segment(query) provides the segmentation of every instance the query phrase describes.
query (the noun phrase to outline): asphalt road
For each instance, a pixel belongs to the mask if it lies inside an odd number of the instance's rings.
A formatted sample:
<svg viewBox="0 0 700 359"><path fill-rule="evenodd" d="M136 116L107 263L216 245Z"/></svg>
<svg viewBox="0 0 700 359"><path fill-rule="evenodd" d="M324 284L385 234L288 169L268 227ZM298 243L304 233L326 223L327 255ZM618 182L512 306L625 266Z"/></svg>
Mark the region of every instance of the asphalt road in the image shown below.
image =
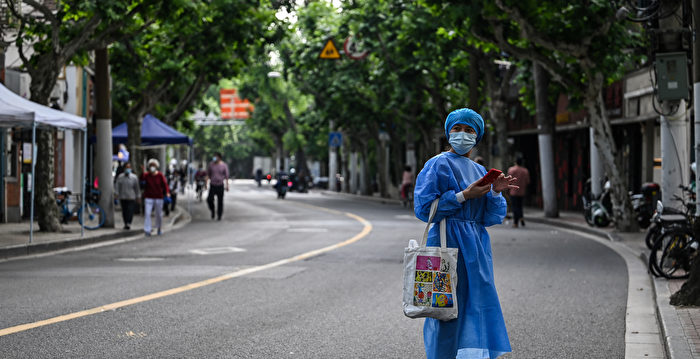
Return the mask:
<svg viewBox="0 0 700 359"><path fill-rule="evenodd" d="M402 315L401 303L403 250L409 239L420 236L424 227L407 209L391 205L318 194L289 194L287 200L277 200L269 187L257 188L251 182L238 181L227 195L223 221L211 221L205 203L195 203L193 223L178 231L127 243L46 257L0 263L0 330L94 308L253 268L255 272L192 289L182 288L173 294L59 322L0 336L0 358L191 358L423 358L422 320L408 319ZM506 225L491 227L496 280L513 350L506 358L623 358L627 277L625 262L611 250L601 244L542 225L530 224L516 231ZM343 213L350 212L370 222L373 230L362 239L319 255L258 271L260 266L349 240L365 228L364 223Z"/></svg>

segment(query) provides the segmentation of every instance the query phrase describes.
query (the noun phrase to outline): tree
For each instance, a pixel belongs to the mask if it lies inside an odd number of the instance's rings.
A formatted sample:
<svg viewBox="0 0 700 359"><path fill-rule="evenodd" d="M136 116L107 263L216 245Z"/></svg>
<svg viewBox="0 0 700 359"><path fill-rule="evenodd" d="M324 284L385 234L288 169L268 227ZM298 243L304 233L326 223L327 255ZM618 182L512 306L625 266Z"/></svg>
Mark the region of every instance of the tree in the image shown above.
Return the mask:
<svg viewBox="0 0 700 359"><path fill-rule="evenodd" d="M221 79L235 76L248 61L250 50L272 38L269 28L274 19L273 11L252 1L232 0L202 1L184 1L173 11L153 22L140 34L122 40L115 44L113 54L115 110L129 125L129 148L136 149L140 144L141 122L145 114L152 112L171 125L175 124L183 114L199 100L209 87ZM141 162L139 151L133 151L135 164ZM132 75L135 68L139 68L139 76Z"/></svg>
<svg viewBox="0 0 700 359"><path fill-rule="evenodd" d="M19 23L18 35L15 40L24 69L29 73L32 79L30 86L31 100L44 105L48 105L50 96L62 68L68 63L92 50L105 47L114 40L140 31L140 27L132 22L133 18L147 19L158 10L157 1L147 0L119 1L90 1L74 0L62 1L53 9L47 3L34 0L23 0L22 3L30 6L32 11L27 14L19 12L17 6L18 0L3 0ZM41 155L37 156L35 192L38 223L41 231L58 232L60 225L53 191L54 177L54 147L52 130L39 130L37 139L38 151ZM29 46L33 50L29 55L26 50Z"/></svg>
<svg viewBox="0 0 700 359"><path fill-rule="evenodd" d="M604 166L612 185L614 214L617 227L622 230L633 230L637 226L628 196L628 186L626 178L621 172L620 159L610 123L606 113L602 96L602 91L605 85L620 77L634 59L626 50L638 45L640 38L627 28L628 24L618 22L615 17L615 10L610 3L595 1L584 3L571 3L566 6L557 1L522 1L496 0L494 3L484 1L477 17L472 18L472 32L481 39L495 43L504 51L518 58L530 60L540 65L551 74L552 80L559 83L573 95L582 97L594 133L595 143L600 151Z"/></svg>

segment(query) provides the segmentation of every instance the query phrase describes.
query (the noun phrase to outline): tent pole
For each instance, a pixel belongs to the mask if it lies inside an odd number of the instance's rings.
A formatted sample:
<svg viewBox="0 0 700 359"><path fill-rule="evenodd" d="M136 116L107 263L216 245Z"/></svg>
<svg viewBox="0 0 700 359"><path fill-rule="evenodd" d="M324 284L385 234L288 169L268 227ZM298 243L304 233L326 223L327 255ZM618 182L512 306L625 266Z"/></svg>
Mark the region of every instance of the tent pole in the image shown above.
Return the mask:
<svg viewBox="0 0 700 359"><path fill-rule="evenodd" d="M34 219L35 197L35 171L37 154L36 141L36 120L34 119L32 126L32 154L31 191L30 219L30 236L29 243L31 244L33 241L33 223Z"/></svg>
<svg viewBox="0 0 700 359"><path fill-rule="evenodd" d="M87 158L87 126L83 131L83 159L81 169L82 182L82 186L81 193L82 191L81 200L81 210L83 210L85 206L85 200L87 193L85 193L87 188L86 168ZM85 237L84 236L84 224L81 223L81 238Z"/></svg>

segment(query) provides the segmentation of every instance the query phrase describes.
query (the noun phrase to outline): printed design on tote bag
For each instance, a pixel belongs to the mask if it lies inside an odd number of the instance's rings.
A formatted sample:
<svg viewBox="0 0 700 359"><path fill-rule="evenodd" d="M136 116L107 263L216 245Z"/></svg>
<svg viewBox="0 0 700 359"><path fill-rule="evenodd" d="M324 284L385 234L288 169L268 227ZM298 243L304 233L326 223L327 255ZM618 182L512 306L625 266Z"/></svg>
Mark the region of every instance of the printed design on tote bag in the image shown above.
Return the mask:
<svg viewBox="0 0 700 359"><path fill-rule="evenodd" d="M454 304L452 294L440 293L433 293L432 298L432 307L445 308L453 307Z"/></svg>
<svg viewBox="0 0 700 359"><path fill-rule="evenodd" d="M416 272L415 281L418 282L423 282L432 283L433 281L433 272L431 271L423 271L417 270Z"/></svg>
<svg viewBox="0 0 700 359"><path fill-rule="evenodd" d="M451 293L451 288L450 277L449 273L440 272L436 272L434 277L433 286L435 292L440 292Z"/></svg>
<svg viewBox="0 0 700 359"><path fill-rule="evenodd" d="M440 267L441 259L439 256L417 256L416 263L416 270L426 270L435 271L440 270L439 265Z"/></svg>
<svg viewBox="0 0 700 359"><path fill-rule="evenodd" d="M450 268L450 264L447 260L443 259L441 259L441 269L439 269L443 272L448 272L449 274Z"/></svg>
<svg viewBox="0 0 700 359"><path fill-rule="evenodd" d="M414 306L431 306L432 292L432 284L428 283L415 283L414 294Z"/></svg>
<svg viewBox="0 0 700 359"><path fill-rule="evenodd" d="M448 262L439 256L417 256L414 287L414 305L419 306L428 306L438 308L450 308L454 306L451 278L449 272L450 266Z"/></svg>

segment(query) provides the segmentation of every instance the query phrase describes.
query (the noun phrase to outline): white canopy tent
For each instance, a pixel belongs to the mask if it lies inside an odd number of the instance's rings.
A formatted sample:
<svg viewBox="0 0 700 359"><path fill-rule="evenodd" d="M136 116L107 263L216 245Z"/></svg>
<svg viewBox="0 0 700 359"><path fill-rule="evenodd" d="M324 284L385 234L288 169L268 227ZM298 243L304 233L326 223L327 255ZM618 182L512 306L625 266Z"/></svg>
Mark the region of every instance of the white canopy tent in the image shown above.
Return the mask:
<svg viewBox="0 0 700 359"><path fill-rule="evenodd" d="M0 84L0 127L32 127L32 182L30 220L30 237L29 242L32 243L33 239L34 204L35 182L35 170L37 154L36 137L36 128L57 128L63 130L79 130L83 132L83 159L82 170L83 190L84 192L86 178L85 171L87 151L87 123L86 119L69 113L53 109L26 99L7 89L4 85ZM81 197L81 208L84 208L85 193ZM81 225L81 236L84 236L84 229Z"/></svg>

